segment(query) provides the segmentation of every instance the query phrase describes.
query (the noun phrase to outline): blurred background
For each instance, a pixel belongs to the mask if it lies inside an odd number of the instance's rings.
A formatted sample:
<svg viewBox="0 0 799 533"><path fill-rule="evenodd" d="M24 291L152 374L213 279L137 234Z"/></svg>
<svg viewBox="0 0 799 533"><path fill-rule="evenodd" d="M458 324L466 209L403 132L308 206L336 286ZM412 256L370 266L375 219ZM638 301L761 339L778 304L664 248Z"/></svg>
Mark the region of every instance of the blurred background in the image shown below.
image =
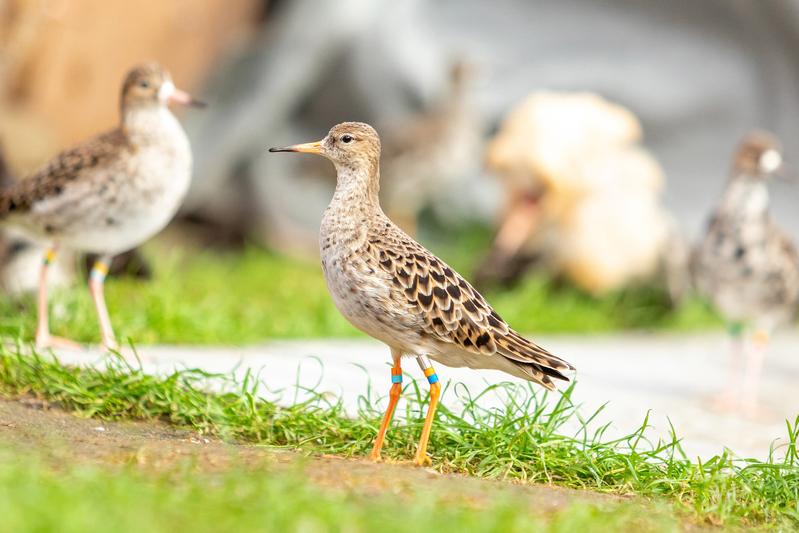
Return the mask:
<svg viewBox="0 0 799 533"><path fill-rule="evenodd" d="M119 86L126 69L143 60L158 60L171 71L177 84L212 104L206 111L182 114L195 154L193 187L178 220L160 241L195 252L224 254L255 247L291 261L315 262L317 225L335 184L332 166L316 158L268 156L265 147L320 139L333 123L355 119L376 125L384 141L382 189L384 208L394 220L485 288L501 292L535 278L535 289L518 290L508 312L524 316L538 309L515 300L534 299L540 290L555 291L606 312L599 299L607 295L629 304L632 316L614 325L651 327L651 317L668 316L684 293L684 259L727 179L735 144L753 127L770 129L782 138L789 163L799 134L799 66L794 59L799 43L799 4L777 0L580 1L374 0L222 0L124 3L95 0L1 0L0 5L0 141L9 179L22 178L60 150L116 124ZM794 236L799 233L794 189L774 184L775 216ZM17 279L35 271L23 261L3 284L20 291L36 280ZM3 256L8 264L30 247L7 235ZM144 273L158 266L163 247L144 251ZM716 323L698 310L683 322Z"/></svg>

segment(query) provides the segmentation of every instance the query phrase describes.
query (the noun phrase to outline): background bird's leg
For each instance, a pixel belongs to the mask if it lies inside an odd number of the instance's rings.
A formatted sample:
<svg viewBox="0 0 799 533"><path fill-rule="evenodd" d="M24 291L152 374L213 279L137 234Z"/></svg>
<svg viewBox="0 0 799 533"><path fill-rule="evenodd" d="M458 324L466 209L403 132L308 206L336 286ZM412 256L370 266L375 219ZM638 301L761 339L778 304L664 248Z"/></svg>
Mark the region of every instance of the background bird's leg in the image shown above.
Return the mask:
<svg viewBox="0 0 799 533"><path fill-rule="evenodd" d="M718 409L724 411L731 411L736 410L739 405L739 398L745 348L744 337L744 328L742 324L738 323L734 323L729 326L730 360L726 382L722 391L715 399L714 406Z"/></svg>
<svg viewBox="0 0 799 533"><path fill-rule="evenodd" d="M57 348L80 349L80 345L73 341L51 335L49 329L49 317L47 287L47 277L49 266L55 261L57 254L57 248L54 246L46 250L42 263L40 271L37 304L37 310L38 314L37 327L35 342L37 348Z"/></svg>
<svg viewBox="0 0 799 533"><path fill-rule="evenodd" d="M104 282L110 266L112 258L111 256L102 256L96 260L90 273L89 288L95 307L100 327L103 346L109 350L117 350L118 346L114 335L105 301L104 292Z"/></svg>
<svg viewBox="0 0 799 533"><path fill-rule="evenodd" d="M381 451L385 438L386 433L391 421L402 390L402 382L401 353L392 348L393 365L391 371L391 377L392 385L389 394L389 402L385 413L370 456L371 459L376 461L380 459Z"/></svg>
<svg viewBox="0 0 799 533"><path fill-rule="evenodd" d="M751 349L748 351L744 368L743 383L741 402L742 409L744 413L751 416L756 414L760 379L764 360L769 342L769 332L764 329L757 329L753 336Z"/></svg>
<svg viewBox="0 0 799 533"><path fill-rule="evenodd" d="M429 405L418 447L414 460L415 464L420 466L432 463L426 452L432 425L440 394L440 386L439 379L430 361L427 356L422 355L417 357L417 362L427 378L430 385L430 398Z"/></svg>

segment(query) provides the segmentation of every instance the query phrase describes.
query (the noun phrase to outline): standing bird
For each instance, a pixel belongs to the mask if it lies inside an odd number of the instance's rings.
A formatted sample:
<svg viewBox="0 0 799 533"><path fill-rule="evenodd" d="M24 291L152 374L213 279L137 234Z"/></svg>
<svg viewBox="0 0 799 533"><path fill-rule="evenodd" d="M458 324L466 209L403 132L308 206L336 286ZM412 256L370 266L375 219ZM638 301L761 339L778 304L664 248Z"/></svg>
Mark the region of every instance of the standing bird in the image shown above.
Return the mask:
<svg viewBox="0 0 799 533"><path fill-rule="evenodd" d="M497 369L554 389L553 378L569 381L563 372L574 370L571 365L521 336L509 327L478 292L455 271L407 235L384 214L379 203L379 162L381 146L378 134L370 125L356 122L346 122L333 127L322 141L279 148L270 148L270 152L302 152L322 155L333 163L337 172L337 184L333 198L323 216L320 233L321 262L328 288L339 311L356 327L389 346L392 358L390 401L371 453L371 459L379 460L383 442L402 388L401 358L405 355L415 356L430 385L430 402L414 461L418 466L430 462L426 450L433 419L440 393L438 378L428 357L449 366Z"/></svg>
<svg viewBox="0 0 799 533"><path fill-rule="evenodd" d="M61 153L35 174L0 192L0 221L14 226L48 247L40 272L38 302L37 347L77 347L77 343L50 335L48 323L47 294L47 271L59 247L98 255L90 274L89 287L99 319L103 345L108 349L116 349L117 345L104 299L103 283L113 256L136 247L157 233L169 222L180 206L189 186L192 168L192 158L189 142L180 124L166 105L171 102L200 106L205 105L176 88L168 72L157 64L144 64L130 70L124 80L121 93L119 126Z"/></svg>
<svg viewBox="0 0 799 533"><path fill-rule="evenodd" d="M799 256L791 240L775 223L769 211L768 178L779 174L784 165L779 142L773 135L763 132L754 132L745 137L735 153L732 174L720 201L709 221L706 233L692 256L692 271L696 287L718 310L728 323L733 345L733 359L727 386L719 402L725 408L737 407L750 415L756 413L758 384L769 337L774 329L791 321L799 303ZM748 330L753 331L751 346L744 342L743 334Z"/></svg>
<svg viewBox="0 0 799 533"><path fill-rule="evenodd" d="M441 101L426 112L415 115L411 119L388 132L383 153L383 200L388 212L399 225L411 234L415 233L418 217L424 208L432 204L457 182L479 172L481 165L483 138L481 123L468 96L467 91L471 74L469 65L457 60L450 69L449 86Z"/></svg>

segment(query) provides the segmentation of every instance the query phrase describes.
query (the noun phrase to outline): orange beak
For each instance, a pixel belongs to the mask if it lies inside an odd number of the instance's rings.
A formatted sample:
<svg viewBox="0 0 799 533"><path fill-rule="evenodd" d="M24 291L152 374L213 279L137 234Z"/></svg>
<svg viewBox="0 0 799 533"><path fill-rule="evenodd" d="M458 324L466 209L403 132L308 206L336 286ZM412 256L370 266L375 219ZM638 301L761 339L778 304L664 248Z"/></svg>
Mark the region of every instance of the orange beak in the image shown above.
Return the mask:
<svg viewBox="0 0 799 533"><path fill-rule="evenodd" d="M294 152L318 154L322 154L322 141L317 141L309 143L298 144L280 148L269 148L269 152Z"/></svg>

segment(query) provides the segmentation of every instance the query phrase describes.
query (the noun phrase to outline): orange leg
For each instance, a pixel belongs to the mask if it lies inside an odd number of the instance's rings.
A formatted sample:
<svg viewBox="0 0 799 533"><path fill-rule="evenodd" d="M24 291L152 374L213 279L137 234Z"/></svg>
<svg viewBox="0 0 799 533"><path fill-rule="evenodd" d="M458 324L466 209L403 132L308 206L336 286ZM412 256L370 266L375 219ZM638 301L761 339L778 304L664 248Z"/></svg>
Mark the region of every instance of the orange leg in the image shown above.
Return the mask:
<svg viewBox="0 0 799 533"><path fill-rule="evenodd" d="M108 351L117 351L118 347L111 324L104 296L104 282L109 270L111 259L110 257L100 257L94 264L90 273L89 288L95 307L100 327L101 333L102 344Z"/></svg>
<svg viewBox="0 0 799 533"><path fill-rule="evenodd" d="M37 306L38 317L35 341L36 347L41 349L50 348L63 348L76 350L80 350L80 345L74 341L50 335L49 327L47 285L47 275L49 267L55 260L57 253L56 247L52 247L46 251L40 270Z"/></svg>
<svg viewBox="0 0 799 533"><path fill-rule="evenodd" d="M430 400L419 443L414 459L414 463L419 466L422 466L433 463L426 453L433 421L440 395L441 388L438 377L429 359L425 356L418 356L417 360L426 377L430 385Z"/></svg>
<svg viewBox="0 0 799 533"><path fill-rule="evenodd" d="M375 461L380 460L382 447L384 443L385 437L402 390L402 371L400 361L401 354L392 350L392 355L394 362L391 372L392 385L389 394L389 403L385 413L371 453L369 457Z"/></svg>

